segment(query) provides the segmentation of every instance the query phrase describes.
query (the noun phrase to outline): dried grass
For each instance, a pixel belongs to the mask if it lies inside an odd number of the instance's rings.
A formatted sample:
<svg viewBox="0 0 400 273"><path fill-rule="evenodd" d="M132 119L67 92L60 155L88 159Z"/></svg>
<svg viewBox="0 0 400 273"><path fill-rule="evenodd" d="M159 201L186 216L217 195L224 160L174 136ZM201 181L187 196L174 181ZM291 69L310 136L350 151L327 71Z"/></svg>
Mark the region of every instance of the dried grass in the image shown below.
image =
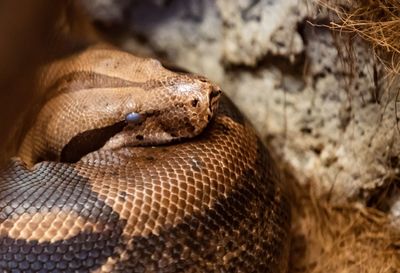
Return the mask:
<svg viewBox="0 0 400 273"><path fill-rule="evenodd" d="M337 16L337 20L331 22L330 28L338 31L356 34L370 44L377 59L387 68L388 72L396 74L400 73L400 1L396 0L319 0L318 2L332 11Z"/></svg>
<svg viewBox="0 0 400 273"><path fill-rule="evenodd" d="M400 235L393 227L387 215L375 209L365 207L356 203L351 203L344 205L332 205L328 197L318 197L311 187L300 186L294 182L294 206L292 231L293 237L291 252L290 269L289 273L320 273L324 272L339 273L391 273L400 272Z"/></svg>

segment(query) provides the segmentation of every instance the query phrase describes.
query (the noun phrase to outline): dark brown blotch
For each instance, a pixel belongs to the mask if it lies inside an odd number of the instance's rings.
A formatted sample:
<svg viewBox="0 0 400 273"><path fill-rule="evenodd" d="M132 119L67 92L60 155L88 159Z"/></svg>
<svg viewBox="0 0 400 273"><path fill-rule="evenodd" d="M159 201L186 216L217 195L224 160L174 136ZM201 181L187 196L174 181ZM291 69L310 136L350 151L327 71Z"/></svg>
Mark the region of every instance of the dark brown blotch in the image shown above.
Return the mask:
<svg viewBox="0 0 400 273"><path fill-rule="evenodd" d="M126 121L122 121L112 125L101 128L86 131L79 134L72 138L64 147L61 152L60 159L61 162L65 162L72 163L76 162L85 155L91 152L95 151L99 149L112 137L123 130L126 125Z"/></svg>

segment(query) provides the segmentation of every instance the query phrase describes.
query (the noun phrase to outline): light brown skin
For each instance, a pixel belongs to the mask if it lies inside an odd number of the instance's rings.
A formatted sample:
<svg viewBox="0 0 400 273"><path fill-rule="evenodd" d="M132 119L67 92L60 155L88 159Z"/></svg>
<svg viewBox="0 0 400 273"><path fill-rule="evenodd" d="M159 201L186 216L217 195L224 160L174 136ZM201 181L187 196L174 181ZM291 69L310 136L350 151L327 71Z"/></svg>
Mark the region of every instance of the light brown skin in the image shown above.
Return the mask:
<svg viewBox="0 0 400 273"><path fill-rule="evenodd" d="M24 272L158 272L285 272L287 268L290 220L289 205L273 161L250 125L230 101L220 94L219 88L203 77L177 73L164 69L156 60L139 58L105 45L96 45L70 56L51 63L40 71L39 87L46 96L44 105L21 147L18 158L13 158L0 173L0 272L16 270ZM133 112L141 114L140 122L126 122L127 115Z"/></svg>

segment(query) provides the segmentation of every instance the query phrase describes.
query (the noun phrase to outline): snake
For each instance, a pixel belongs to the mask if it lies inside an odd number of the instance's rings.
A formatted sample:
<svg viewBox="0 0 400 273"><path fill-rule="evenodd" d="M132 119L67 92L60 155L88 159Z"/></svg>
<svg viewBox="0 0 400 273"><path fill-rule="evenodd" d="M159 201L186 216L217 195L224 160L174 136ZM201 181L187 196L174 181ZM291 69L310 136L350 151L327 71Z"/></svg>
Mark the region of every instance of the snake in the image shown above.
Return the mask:
<svg viewBox="0 0 400 273"><path fill-rule="evenodd" d="M17 154L0 171L0 272L283 272L287 272L290 241L290 205L284 185L273 158L250 123L219 87L203 76L169 69L155 59L139 57L109 45L97 44L43 66L39 74L40 88L43 92L43 105L27 133Z"/></svg>

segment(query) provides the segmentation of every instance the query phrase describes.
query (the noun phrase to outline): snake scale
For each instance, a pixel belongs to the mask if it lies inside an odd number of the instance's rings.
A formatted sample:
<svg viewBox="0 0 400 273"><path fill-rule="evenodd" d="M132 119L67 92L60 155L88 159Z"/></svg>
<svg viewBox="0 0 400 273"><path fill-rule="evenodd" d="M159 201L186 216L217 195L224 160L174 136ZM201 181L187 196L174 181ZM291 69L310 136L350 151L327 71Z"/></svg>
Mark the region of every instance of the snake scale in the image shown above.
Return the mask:
<svg viewBox="0 0 400 273"><path fill-rule="evenodd" d="M19 153L0 172L0 272L285 272L287 268L290 220L290 208L274 162L249 123L218 87L203 77L187 73L174 72L164 68L157 60L137 57L109 46L95 45L49 64L40 71L40 85L45 95L45 103L22 144Z"/></svg>

